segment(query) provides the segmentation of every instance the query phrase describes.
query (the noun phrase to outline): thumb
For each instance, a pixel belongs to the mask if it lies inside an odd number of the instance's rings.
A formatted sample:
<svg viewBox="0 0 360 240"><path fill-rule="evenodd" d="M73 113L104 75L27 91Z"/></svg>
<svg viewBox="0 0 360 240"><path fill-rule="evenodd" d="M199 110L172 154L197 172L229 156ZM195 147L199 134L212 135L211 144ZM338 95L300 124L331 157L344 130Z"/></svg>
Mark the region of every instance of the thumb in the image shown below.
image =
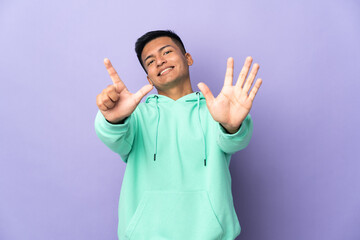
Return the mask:
<svg viewBox="0 0 360 240"><path fill-rule="evenodd" d="M203 94L205 98L208 105L211 105L214 100L214 97L212 93L208 87L205 83L200 82L198 85L197 85L200 90Z"/></svg>
<svg viewBox="0 0 360 240"><path fill-rule="evenodd" d="M134 94L135 99L137 103L139 103L143 97L147 94L153 89L153 85L149 84L148 84L144 86L138 91Z"/></svg>

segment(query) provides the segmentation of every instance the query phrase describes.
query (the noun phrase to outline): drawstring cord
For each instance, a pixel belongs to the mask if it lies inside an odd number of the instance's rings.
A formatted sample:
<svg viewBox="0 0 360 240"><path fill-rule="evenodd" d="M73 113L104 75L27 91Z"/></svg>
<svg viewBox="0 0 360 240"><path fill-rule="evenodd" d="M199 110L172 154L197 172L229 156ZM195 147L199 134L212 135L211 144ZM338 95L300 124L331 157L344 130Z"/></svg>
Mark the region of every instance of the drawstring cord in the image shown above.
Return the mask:
<svg viewBox="0 0 360 240"><path fill-rule="evenodd" d="M204 156L203 162L204 160L204 166L206 166L207 165L206 142L204 130L201 123L200 110L200 99L201 95L200 92L196 92L197 98L197 107L198 117L200 128L202 133L202 137L204 149ZM156 103L157 119L155 137L154 156L154 161L156 161L157 149L158 134L160 117L160 113L158 104L158 100L159 96L157 95L153 96L156 100L155 105ZM190 100L185 100L188 101L192 101Z"/></svg>
<svg viewBox="0 0 360 240"><path fill-rule="evenodd" d="M204 131L201 123L200 110L200 92L196 92L196 93L198 97L197 101L198 115L199 122L202 133L203 142L204 150L204 166L206 166L207 155L206 154L206 143Z"/></svg>
<svg viewBox="0 0 360 240"><path fill-rule="evenodd" d="M156 161L157 147L158 130L159 125L160 115L158 104L158 97L159 96L155 95L156 101L157 117L156 131L155 136L155 144L154 157L154 161Z"/></svg>

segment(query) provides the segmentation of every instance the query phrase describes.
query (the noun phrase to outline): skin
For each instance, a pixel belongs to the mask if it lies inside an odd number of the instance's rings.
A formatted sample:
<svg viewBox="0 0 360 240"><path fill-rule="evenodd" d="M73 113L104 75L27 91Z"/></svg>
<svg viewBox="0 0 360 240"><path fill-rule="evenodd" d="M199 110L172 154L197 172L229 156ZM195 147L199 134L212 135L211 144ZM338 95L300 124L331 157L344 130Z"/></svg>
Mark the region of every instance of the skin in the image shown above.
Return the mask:
<svg viewBox="0 0 360 240"><path fill-rule="evenodd" d="M252 68L250 73L248 76L252 61L252 57L247 57L235 85L233 85L233 78L234 62L233 58L228 58L227 64L227 68L223 87L219 95L215 98L209 88L205 83L199 83L198 86L206 99L208 109L214 120L220 123L229 133L233 133L237 132L242 122L246 117L250 111L255 97L263 81L259 77L250 91L250 89L253 83L259 68L259 64L255 63Z"/></svg>
<svg viewBox="0 0 360 240"><path fill-rule="evenodd" d="M154 85L160 95L164 95L175 100L193 92L191 85L189 73L189 68L193 63L193 59L189 53L184 54L180 47L169 37L159 37L146 44L143 50L141 57L146 70L148 74L147 78L150 84L143 86L139 91L134 94L129 92L125 85L116 72L109 59L105 58L104 63L107 70L113 83L103 90L97 97L97 104L104 117L111 123L120 123L133 112L143 97L151 91ZM256 62L250 71L252 61L252 57L247 57L235 85L233 85L233 80L234 62L233 58L228 58L224 85L219 95L215 98L209 88L205 83L199 83L198 87L205 97L208 109L214 120L218 122L225 128L228 133L234 133L238 131L242 122L246 117L250 111L254 99L262 83L262 79L257 79L253 87L251 88L260 66ZM162 75L158 74L165 70Z"/></svg>
<svg viewBox="0 0 360 240"><path fill-rule="evenodd" d="M169 37L160 37L153 40L146 44L141 55L143 63L148 74L147 77L149 83L155 86L159 94L172 98L174 100L193 92L191 85L189 73L189 67L194 63L190 53L183 53L182 49ZM170 70L159 76L159 73L163 70L170 67Z"/></svg>

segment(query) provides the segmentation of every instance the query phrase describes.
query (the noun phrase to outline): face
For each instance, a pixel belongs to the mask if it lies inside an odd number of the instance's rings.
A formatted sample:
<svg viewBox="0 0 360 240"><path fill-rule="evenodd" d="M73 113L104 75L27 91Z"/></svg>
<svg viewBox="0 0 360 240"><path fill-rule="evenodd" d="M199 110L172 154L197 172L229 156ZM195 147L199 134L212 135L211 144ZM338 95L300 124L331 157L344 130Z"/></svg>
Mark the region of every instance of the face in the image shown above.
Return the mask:
<svg viewBox="0 0 360 240"><path fill-rule="evenodd" d="M184 54L178 45L169 37L160 37L153 40L146 44L144 48L141 56L143 64L148 74L147 78L149 82L155 86L158 90L165 91L170 88L172 88L180 85L187 81L190 81L189 74L189 66L191 66L193 62L191 55L188 53Z"/></svg>

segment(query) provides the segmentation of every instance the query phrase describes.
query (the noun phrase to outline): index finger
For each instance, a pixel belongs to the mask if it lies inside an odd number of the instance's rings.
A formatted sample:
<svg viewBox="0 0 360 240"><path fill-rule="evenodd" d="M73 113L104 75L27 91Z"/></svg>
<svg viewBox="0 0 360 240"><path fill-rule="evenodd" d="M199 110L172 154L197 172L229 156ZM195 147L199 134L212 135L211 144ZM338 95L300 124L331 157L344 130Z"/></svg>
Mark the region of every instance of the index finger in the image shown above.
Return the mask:
<svg viewBox="0 0 360 240"><path fill-rule="evenodd" d="M116 87L117 84L120 88L121 89L126 86L124 84L118 75L116 71L112 65L109 59L107 58L104 59L104 64L111 78L113 83Z"/></svg>

